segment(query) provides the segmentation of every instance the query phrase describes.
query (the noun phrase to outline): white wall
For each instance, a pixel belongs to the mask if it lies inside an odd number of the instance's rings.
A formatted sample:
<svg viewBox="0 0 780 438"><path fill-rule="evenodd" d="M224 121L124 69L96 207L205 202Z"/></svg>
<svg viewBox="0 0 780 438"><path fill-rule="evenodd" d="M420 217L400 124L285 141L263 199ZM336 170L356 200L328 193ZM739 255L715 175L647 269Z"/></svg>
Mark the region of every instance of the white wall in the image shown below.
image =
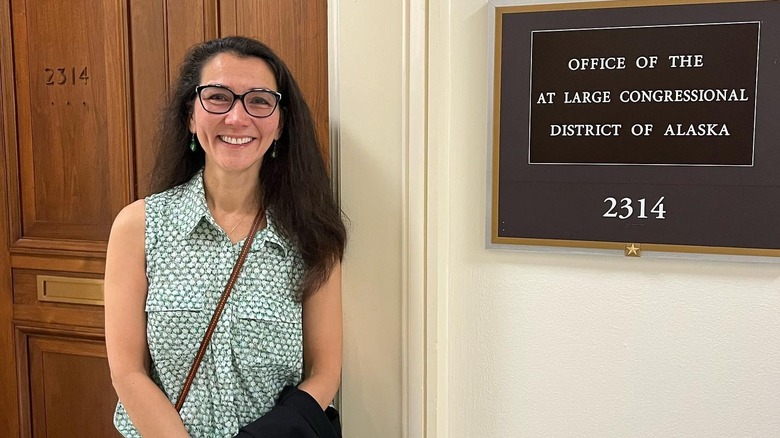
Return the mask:
<svg viewBox="0 0 780 438"><path fill-rule="evenodd" d="M342 202L353 223L349 252L345 265L346 347L343 392L346 437L533 437L780 436L780 263L625 258L621 255L578 255L558 252L486 250L485 245L486 168L488 128L488 5L486 0L419 0L379 1L341 0L334 2L337 18ZM420 76L415 43L428 48Z"/></svg>
<svg viewBox="0 0 780 438"><path fill-rule="evenodd" d="M377 1L329 0L331 60L335 65L331 72L336 81L330 95L334 106L331 116L338 133L340 187L342 207L350 219L348 248L343 267L344 319L344 361L341 404L345 436L350 438L369 437L400 437L402 428L401 403L402 388L401 341L402 326L401 311L402 271L401 267L402 137L402 4L396 1Z"/></svg>

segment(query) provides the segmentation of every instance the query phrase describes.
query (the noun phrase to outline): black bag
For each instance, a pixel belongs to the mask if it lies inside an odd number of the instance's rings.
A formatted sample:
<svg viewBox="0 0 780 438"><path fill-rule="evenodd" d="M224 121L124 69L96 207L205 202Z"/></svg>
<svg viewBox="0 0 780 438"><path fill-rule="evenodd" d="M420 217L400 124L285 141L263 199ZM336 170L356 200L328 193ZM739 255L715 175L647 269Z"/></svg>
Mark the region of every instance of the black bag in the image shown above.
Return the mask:
<svg viewBox="0 0 780 438"><path fill-rule="evenodd" d="M311 395L293 386L287 386L283 390L275 407L264 416L241 428L236 438L342 438L341 426L338 411L332 406L323 411L318 403Z"/></svg>

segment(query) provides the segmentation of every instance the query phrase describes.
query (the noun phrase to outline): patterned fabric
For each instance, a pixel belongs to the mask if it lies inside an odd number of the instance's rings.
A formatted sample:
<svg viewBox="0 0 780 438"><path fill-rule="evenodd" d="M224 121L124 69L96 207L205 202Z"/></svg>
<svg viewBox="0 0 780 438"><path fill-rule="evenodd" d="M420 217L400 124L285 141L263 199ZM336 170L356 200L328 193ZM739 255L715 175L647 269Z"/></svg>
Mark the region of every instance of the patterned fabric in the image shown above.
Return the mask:
<svg viewBox="0 0 780 438"><path fill-rule="evenodd" d="M258 418L270 410L284 386L298 384L302 375L302 330L299 288L304 271L303 261L297 249L279 234L269 213L266 228L258 232L243 268L216 328L181 413L184 424L192 437L233 437L240 427ZM232 244L226 234L215 222L206 204L201 172L186 184L146 198L146 235L145 240L148 287L146 303L148 344L152 360L151 377L173 403L177 398L214 310L244 242ZM114 425L126 437L140 437L120 402L115 412Z"/></svg>

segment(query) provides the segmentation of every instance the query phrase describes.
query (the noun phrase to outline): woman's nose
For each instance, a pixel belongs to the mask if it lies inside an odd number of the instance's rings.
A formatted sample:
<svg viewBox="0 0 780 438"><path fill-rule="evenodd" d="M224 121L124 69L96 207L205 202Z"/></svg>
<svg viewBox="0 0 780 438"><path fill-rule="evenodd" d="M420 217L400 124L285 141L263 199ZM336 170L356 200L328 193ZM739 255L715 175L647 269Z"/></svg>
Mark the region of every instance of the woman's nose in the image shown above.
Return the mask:
<svg viewBox="0 0 780 438"><path fill-rule="evenodd" d="M240 99L237 99L234 104L232 108L228 112L226 116L225 122L229 124L247 124L252 116L249 115L246 110L243 103Z"/></svg>

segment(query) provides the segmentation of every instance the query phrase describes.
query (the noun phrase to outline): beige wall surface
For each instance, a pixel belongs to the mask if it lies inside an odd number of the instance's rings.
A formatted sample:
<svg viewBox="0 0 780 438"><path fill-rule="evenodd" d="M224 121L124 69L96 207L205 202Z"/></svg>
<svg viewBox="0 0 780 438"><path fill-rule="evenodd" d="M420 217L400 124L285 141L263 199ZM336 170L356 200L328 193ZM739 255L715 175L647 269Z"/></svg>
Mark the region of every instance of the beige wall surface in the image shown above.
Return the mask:
<svg viewBox="0 0 780 438"><path fill-rule="evenodd" d="M627 257L613 253L579 254L563 251L486 249L487 172L490 77L489 4L486 0L370 1L335 1L337 12L341 201L353 224L344 277L346 323L344 385L345 436L351 437L535 437L780 436L780 263L730 259ZM422 78L413 67L419 64L409 49L417 44L425 46ZM402 97L417 85L423 98L415 107ZM422 135L414 136L415 123L422 121ZM516 1L517 5L551 3L544 1Z"/></svg>
<svg viewBox="0 0 780 438"><path fill-rule="evenodd" d="M344 361L341 403L345 437L400 437L402 428L401 409L402 384L401 379L401 206L402 192L401 175L402 99L401 54L402 40L402 6L400 2L339 0L329 2L332 74L336 79L331 90L333 105L331 113L338 140L341 206L350 220L348 247L343 266L344 322Z"/></svg>

